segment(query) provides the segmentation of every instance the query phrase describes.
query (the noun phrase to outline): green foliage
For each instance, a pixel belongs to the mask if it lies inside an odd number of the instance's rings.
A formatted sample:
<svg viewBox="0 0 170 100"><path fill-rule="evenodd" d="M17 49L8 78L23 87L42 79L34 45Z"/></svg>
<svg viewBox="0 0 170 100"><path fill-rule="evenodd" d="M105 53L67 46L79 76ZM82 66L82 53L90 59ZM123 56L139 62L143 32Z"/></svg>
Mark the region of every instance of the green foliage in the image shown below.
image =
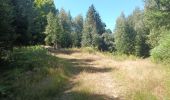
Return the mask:
<svg viewBox="0 0 170 100"><path fill-rule="evenodd" d="M65 13L67 12L63 9L61 9L59 13L59 18L62 31L62 33L60 37L60 39L61 47L66 48L73 46L72 45L71 33L72 29L71 31L72 23L71 15L69 13Z"/></svg>
<svg viewBox="0 0 170 100"><path fill-rule="evenodd" d="M44 41L44 36L43 32L45 31L45 27L47 24L47 17L46 17L49 12L51 12L55 13L56 11L53 0L40 0L42 1L34 0L23 0L25 1L17 0L13 0L11 1L14 7L14 19L13 17L14 22L13 24L15 27L15 31L17 34L17 38L15 42L15 44L19 45L23 45L36 44L43 43Z"/></svg>
<svg viewBox="0 0 170 100"><path fill-rule="evenodd" d="M3 99L12 100L46 100L50 98L51 99L60 93L65 85L68 79L69 73L68 68L67 68L69 64L68 64L61 59L57 58L56 57L49 54L46 49L45 49L40 46L31 46L33 47L29 47L15 48L11 56L10 67L10 69L2 73L1 72L0 81L0 99L5 100Z"/></svg>
<svg viewBox="0 0 170 100"><path fill-rule="evenodd" d="M159 42L161 38L160 38L162 33L165 30L170 28L170 23L169 25L170 21L169 19L170 17L170 7L169 9L170 2L167 0L146 0L145 3L145 22L150 31L148 43L152 46L150 47L153 48L159 45ZM163 27L163 31L162 29Z"/></svg>
<svg viewBox="0 0 170 100"><path fill-rule="evenodd" d="M81 15L79 15L76 17L75 18L73 21L73 29L72 36L73 40L72 38L73 46L76 47L80 47L81 45L82 38L83 24L84 23L83 20L83 16Z"/></svg>
<svg viewBox="0 0 170 100"><path fill-rule="evenodd" d="M45 42L50 45L50 44L57 45L55 46L60 45L62 44L60 44L60 40L59 40L61 35L62 29L61 31L61 26L60 26L58 17L52 13L50 12L47 17L47 21L48 25L46 27L46 31L45 32L47 35L45 39Z"/></svg>
<svg viewBox="0 0 170 100"><path fill-rule="evenodd" d="M114 40L114 36L111 32L110 34L111 31L107 32L107 30L105 34L104 32L102 35L103 40L105 44L105 50L112 52L115 51L115 45Z"/></svg>
<svg viewBox="0 0 170 100"><path fill-rule="evenodd" d="M115 35L114 34L115 38L116 50L121 53L130 54L134 53L133 52L133 42L134 42L133 38L134 36L133 37L134 34L129 31L129 29L130 31L129 26L126 19L124 14L122 13L121 15L117 20L116 24Z"/></svg>
<svg viewBox="0 0 170 100"><path fill-rule="evenodd" d="M99 35L94 33L93 35L92 33L92 43L93 47L97 47L97 49L100 44L101 42L101 37Z"/></svg>
<svg viewBox="0 0 170 100"><path fill-rule="evenodd" d="M18 48L14 48L14 50L11 56L11 62L12 60L11 64L15 65L13 66L18 66L20 69L22 66L22 69L29 70L33 70L33 67L34 69L36 65L36 67L40 66L38 67L43 67L43 66L45 67L44 63L41 63L41 61L45 59L42 58L47 55L47 53L46 55L47 51L41 47L40 46L36 46L34 47L26 47Z"/></svg>
<svg viewBox="0 0 170 100"><path fill-rule="evenodd" d="M91 28L85 25L87 24L85 23L83 32L82 37L82 43L81 41L82 47L85 47L93 45L92 44L92 39Z"/></svg>
<svg viewBox="0 0 170 100"><path fill-rule="evenodd" d="M148 37L149 38L148 43L149 43L151 48L153 48L153 50L151 52L151 56L155 61L169 63L169 57L168 50L169 52L168 43L169 43L168 38L170 36L166 34L169 34L170 22L169 23L170 13L170 7L169 9L170 2L167 0L146 0L145 3L145 22L150 31L150 35L149 33Z"/></svg>
<svg viewBox="0 0 170 100"><path fill-rule="evenodd" d="M153 60L157 62L170 63L170 38L169 40L170 36L169 33L170 31L165 32L169 35L165 35L160 41L159 45L154 48L151 52L151 56Z"/></svg>
<svg viewBox="0 0 170 100"><path fill-rule="evenodd" d="M100 34L100 35L104 33L105 31L105 26L103 22L102 22L99 14L96 10L94 6L95 5L91 5L88 10L86 17L86 22L87 24L86 25L91 27L92 28L91 32L94 31L98 34Z"/></svg>
<svg viewBox="0 0 170 100"><path fill-rule="evenodd" d="M132 18L132 25L133 31L135 35L135 41L134 39L135 43L134 42L135 49L135 53L133 53L137 56L144 57L149 56L149 51L150 49L148 44L147 43L147 36L149 33L148 29L149 28L145 27L144 20L144 15L143 11L138 8L136 8L133 13L132 16L133 20Z"/></svg>
<svg viewBox="0 0 170 100"><path fill-rule="evenodd" d="M126 18L123 13L117 20L117 22L115 32L115 40L116 48L118 52L128 54L132 54L137 56L144 57L149 56L149 51L150 49L148 44L147 43L147 36L149 32L147 27L145 27L144 20L144 15L143 11L142 11L138 8L136 8L132 14Z"/></svg>
<svg viewBox="0 0 170 100"><path fill-rule="evenodd" d="M2 63L1 61L7 58L8 53L9 55L9 50L11 50L13 45L13 41L15 40L14 35L15 35L14 30L12 25L13 21L13 6L11 4L10 0L0 0L1 4L0 2L0 13L1 11L0 19L1 23L0 21L0 64Z"/></svg>
<svg viewBox="0 0 170 100"><path fill-rule="evenodd" d="M88 10L86 17L84 26L83 30L82 41L82 46L92 46L97 47L103 49L101 45L103 41L104 40L98 39L102 37L101 36L105 31L105 25L101 20L99 13L98 13L93 5L91 5Z"/></svg>

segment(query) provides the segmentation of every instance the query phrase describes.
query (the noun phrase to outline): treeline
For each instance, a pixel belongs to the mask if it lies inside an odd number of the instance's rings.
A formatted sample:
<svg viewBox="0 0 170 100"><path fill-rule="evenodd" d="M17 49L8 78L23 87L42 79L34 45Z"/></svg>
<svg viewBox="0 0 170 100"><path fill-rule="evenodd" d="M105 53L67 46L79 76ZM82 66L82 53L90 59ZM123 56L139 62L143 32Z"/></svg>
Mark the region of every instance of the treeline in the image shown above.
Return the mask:
<svg viewBox="0 0 170 100"><path fill-rule="evenodd" d="M123 12L117 20L116 22L116 26L113 32L109 29L106 29L106 25L101 19L99 14L93 5L90 6L84 20L82 15L79 15L73 18L70 12L68 12L63 9L57 10L55 7L53 0L13 0L1 0L0 7L1 14L0 19L1 20L0 27L0 47L1 51L0 55L3 60L6 56L8 50L12 49L13 46L43 44L54 46L54 48L59 48L82 47L93 47L103 51L117 52L121 54L135 55L141 57L147 57L151 55L152 58L157 61L161 61L170 62L170 48L169 44L170 40L169 30L170 24L170 1L166 0L145 0L145 6L143 10L136 8L131 15L125 16Z"/></svg>
<svg viewBox="0 0 170 100"><path fill-rule="evenodd" d="M116 24L114 37L115 37L116 50L118 50L118 52L126 54L131 54L142 57L146 57L149 56L150 47L148 43L147 42L147 37L149 33L149 31L148 27L146 27L144 20L144 11L143 11L138 8L136 8L133 12L132 14L127 17L126 18L123 12L117 20Z"/></svg>
<svg viewBox="0 0 170 100"><path fill-rule="evenodd" d="M137 55L136 56L146 57L151 56L155 61L160 62L169 63L170 59L170 10L170 1L166 0L145 0L145 3L144 10L140 10L139 8L136 8L133 13L129 16L127 17L122 13L118 19L117 19L114 37L115 37L116 50L121 53Z"/></svg>
<svg viewBox="0 0 170 100"><path fill-rule="evenodd" d="M87 13L85 20L84 20L82 15L79 15L74 18L73 19L70 13L71 12L67 12L63 9L59 10L59 11L57 14L53 13L49 13L47 16L47 22L46 31L45 29L46 36L45 40L46 44L51 45L52 45L56 48L60 48L77 47L94 47L98 49L103 51L108 50L112 51L114 46L113 45L113 41L114 41L111 30L108 29L108 30L105 29L106 25L102 21L99 14L93 5L91 5Z"/></svg>

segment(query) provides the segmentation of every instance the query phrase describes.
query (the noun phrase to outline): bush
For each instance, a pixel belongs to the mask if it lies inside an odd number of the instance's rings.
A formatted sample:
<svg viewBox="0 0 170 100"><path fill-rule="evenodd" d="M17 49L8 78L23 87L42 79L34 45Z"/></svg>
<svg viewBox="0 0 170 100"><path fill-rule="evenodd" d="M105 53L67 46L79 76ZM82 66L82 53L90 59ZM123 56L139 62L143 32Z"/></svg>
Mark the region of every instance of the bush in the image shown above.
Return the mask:
<svg viewBox="0 0 170 100"><path fill-rule="evenodd" d="M158 46L154 48L151 52L151 58L155 61L157 62L170 63L170 34L166 35L160 40L160 41Z"/></svg>

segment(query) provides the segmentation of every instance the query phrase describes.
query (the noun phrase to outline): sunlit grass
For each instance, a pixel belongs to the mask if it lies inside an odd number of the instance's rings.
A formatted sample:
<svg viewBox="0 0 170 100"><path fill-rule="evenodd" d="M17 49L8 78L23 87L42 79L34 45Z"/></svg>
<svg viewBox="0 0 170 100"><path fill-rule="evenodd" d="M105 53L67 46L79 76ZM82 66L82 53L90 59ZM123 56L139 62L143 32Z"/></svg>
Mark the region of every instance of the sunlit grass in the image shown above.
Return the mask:
<svg viewBox="0 0 170 100"><path fill-rule="evenodd" d="M88 48L79 48L81 49L76 48L70 49L73 50L77 50L81 51L81 54L74 56L77 57L85 58L87 57L94 58L97 56L98 56L102 57L101 61L94 62L95 64L103 66L113 66L117 68L119 70L113 70L113 76L114 80L116 78L126 89L126 94L124 94L125 98L128 100L166 100L170 99L170 83L169 79L170 73L170 67L166 65L160 64L156 64L152 62L150 58L145 59L143 58L139 58L135 56L131 55L127 55L116 53L105 52L101 52L90 47L86 47Z"/></svg>
<svg viewBox="0 0 170 100"><path fill-rule="evenodd" d="M113 78L115 78L121 82L126 88L127 89L127 93L125 94L125 98L128 100L168 100L170 96L169 93L170 93L169 86L170 88L169 82L169 78L168 78L170 75L169 71L167 70L167 66L165 66L161 64L155 64L148 60L138 60L131 62L133 61L126 61L123 63L122 61L122 66L124 66L125 67L120 67L120 69L116 71L113 71ZM125 66L128 65L130 66Z"/></svg>

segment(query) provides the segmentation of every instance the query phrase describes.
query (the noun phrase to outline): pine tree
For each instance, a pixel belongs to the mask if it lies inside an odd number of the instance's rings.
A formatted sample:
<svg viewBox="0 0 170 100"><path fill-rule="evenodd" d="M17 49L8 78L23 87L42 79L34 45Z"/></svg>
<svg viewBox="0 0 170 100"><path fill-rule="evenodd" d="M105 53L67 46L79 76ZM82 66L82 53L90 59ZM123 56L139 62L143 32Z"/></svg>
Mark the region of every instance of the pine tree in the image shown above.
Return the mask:
<svg viewBox="0 0 170 100"><path fill-rule="evenodd" d="M73 37L72 42L73 42L73 46L78 47L82 46L81 45L82 38L83 24L83 16L81 15L79 15L76 17L75 18L73 21L73 26L72 39Z"/></svg>
<svg viewBox="0 0 170 100"><path fill-rule="evenodd" d="M62 31L62 33L60 37L61 47L66 48L64 47L68 48L66 47L71 47L72 45L72 41L71 36L72 28L71 24L72 25L71 17L72 16L67 13L66 12L64 9L61 9L59 13L59 18Z"/></svg>
<svg viewBox="0 0 170 100"><path fill-rule="evenodd" d="M52 45L56 48L59 48L61 44L60 43L60 38L62 30L61 32L61 26L60 26L58 17L51 12L50 12L47 17L47 21L48 25L46 27L46 32L45 30L46 36L45 41L47 44Z"/></svg>
<svg viewBox="0 0 170 100"><path fill-rule="evenodd" d="M91 35L92 28L87 25L86 26L86 21L83 27L83 31L81 45L84 47L92 46L92 33Z"/></svg>
<svg viewBox="0 0 170 100"><path fill-rule="evenodd" d="M54 1L52 0L12 0L12 3L14 7L15 18L14 19L14 23L13 23L16 29L15 30L18 36L16 41L15 44L20 45L25 45L36 44L43 43L44 39L44 36L43 32L45 31L45 27L47 24L47 15L50 11L51 12L55 13L56 9L55 8Z"/></svg>
<svg viewBox="0 0 170 100"><path fill-rule="evenodd" d="M83 33L82 42L82 46L96 46L96 44L98 44L99 47L100 43L97 43L95 42L97 41L92 39L96 39L96 38L101 36L105 31L105 24L102 22L99 14L96 10L94 6L95 5L91 5L89 8L88 12L87 13L84 26Z"/></svg>
<svg viewBox="0 0 170 100"><path fill-rule="evenodd" d="M116 50L121 53L130 54L131 54L133 49L132 48L132 41L134 40L131 40L131 34L129 32L129 26L125 17L124 13L123 12L117 20L116 23L115 34L115 38Z"/></svg>
<svg viewBox="0 0 170 100"><path fill-rule="evenodd" d="M135 32L136 36L135 37L135 54L138 56L145 56L145 57L149 55L149 49L150 51L149 46L147 43L147 36L149 33L148 29L144 23L144 15L143 11L142 11L138 8L136 8L133 13L132 15L133 17L133 28Z"/></svg>

